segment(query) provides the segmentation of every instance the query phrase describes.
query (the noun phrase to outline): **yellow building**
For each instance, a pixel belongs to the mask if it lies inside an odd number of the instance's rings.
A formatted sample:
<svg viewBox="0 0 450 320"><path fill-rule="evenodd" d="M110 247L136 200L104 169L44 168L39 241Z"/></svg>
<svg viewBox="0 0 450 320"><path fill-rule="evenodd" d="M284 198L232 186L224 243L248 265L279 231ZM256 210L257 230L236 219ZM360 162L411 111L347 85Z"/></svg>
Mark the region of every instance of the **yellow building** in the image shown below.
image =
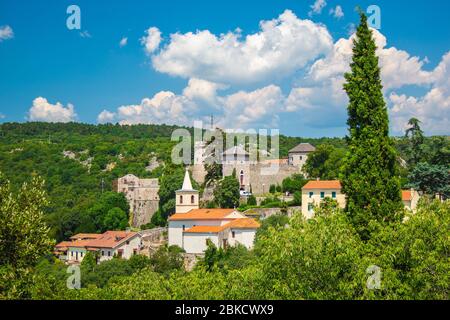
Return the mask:
<svg viewBox="0 0 450 320"><path fill-rule="evenodd" d="M318 206L324 198L328 197L337 201L340 208L344 208L346 203L345 195L341 193L341 185L340 181L336 180L324 180L322 181L318 180L316 181L309 181L302 189L302 213L304 217L308 219L314 217L314 206Z"/></svg>

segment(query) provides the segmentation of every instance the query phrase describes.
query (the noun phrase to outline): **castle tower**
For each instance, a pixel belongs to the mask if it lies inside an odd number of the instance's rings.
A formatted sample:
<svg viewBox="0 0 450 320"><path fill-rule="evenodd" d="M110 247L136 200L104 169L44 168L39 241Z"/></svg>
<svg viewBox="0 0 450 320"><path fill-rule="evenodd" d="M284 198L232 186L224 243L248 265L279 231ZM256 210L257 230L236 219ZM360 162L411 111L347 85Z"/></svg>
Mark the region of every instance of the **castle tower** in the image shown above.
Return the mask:
<svg viewBox="0 0 450 320"><path fill-rule="evenodd" d="M184 179L183 184L181 189L176 191L176 213L185 213L193 209L199 209L199 192L193 189L190 178L189 173L187 167L186 169L185 175Z"/></svg>

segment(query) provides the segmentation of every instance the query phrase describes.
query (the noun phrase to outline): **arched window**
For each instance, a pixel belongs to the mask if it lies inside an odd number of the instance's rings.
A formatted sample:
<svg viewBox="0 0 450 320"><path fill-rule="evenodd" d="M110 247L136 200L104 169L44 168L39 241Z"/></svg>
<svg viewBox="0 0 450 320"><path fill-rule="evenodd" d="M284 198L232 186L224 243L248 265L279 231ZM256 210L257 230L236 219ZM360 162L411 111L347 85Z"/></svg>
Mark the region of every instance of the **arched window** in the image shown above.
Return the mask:
<svg viewBox="0 0 450 320"><path fill-rule="evenodd" d="M193 195L191 195L191 204L194 204L195 200L195 196Z"/></svg>
<svg viewBox="0 0 450 320"><path fill-rule="evenodd" d="M242 169L240 172L240 185L243 185L244 175L244 173Z"/></svg>
<svg viewBox="0 0 450 320"><path fill-rule="evenodd" d="M183 204L183 197L184 196L180 195L180 204Z"/></svg>

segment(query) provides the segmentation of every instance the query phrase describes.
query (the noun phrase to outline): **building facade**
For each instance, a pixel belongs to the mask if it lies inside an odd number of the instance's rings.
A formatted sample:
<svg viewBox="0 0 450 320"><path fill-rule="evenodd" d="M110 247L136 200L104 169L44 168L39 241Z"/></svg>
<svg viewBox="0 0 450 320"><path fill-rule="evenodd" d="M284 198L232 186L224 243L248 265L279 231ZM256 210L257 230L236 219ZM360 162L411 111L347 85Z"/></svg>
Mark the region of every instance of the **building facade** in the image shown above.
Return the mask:
<svg viewBox="0 0 450 320"><path fill-rule="evenodd" d="M241 244L248 248L252 248L256 231L260 225L256 220L248 218L244 215L234 209L200 209L198 199L198 191L192 189L189 174L186 170L186 172L182 188L176 192L177 201L175 214L169 216L168 237L169 246L176 245L182 248L188 253L200 254L206 250L209 240L219 248ZM183 197L182 204L179 196ZM188 200L187 205L184 199Z"/></svg>
<svg viewBox="0 0 450 320"><path fill-rule="evenodd" d="M288 156L288 161L289 165L294 166L299 168L299 171L301 171L310 153L315 151L316 149L314 146L308 143L301 143L290 150L289 149Z"/></svg>
<svg viewBox="0 0 450 320"><path fill-rule="evenodd" d="M63 260L70 264L76 263L81 263L88 252L96 253L98 259L97 262L109 260L116 256L120 258L127 259L134 255L139 253L142 245L140 234L136 232L124 231L107 231L102 234L77 234L71 237L69 241L63 241L55 246L55 253Z"/></svg>
<svg viewBox="0 0 450 320"><path fill-rule="evenodd" d="M132 227L139 227L150 222L153 215L158 209L159 205L159 194L158 196L159 186L158 179L141 179L131 174L129 174L116 180L113 184L114 191L124 193L128 201L130 208L130 212L132 216Z"/></svg>
<svg viewBox="0 0 450 320"><path fill-rule="evenodd" d="M304 217L308 219L314 217L314 207L319 206L322 201L326 198L330 198L336 200L340 208L344 208L346 203L345 195L341 193L341 184L339 180L335 180L322 181L318 180L316 181L308 181L302 189L302 213Z"/></svg>

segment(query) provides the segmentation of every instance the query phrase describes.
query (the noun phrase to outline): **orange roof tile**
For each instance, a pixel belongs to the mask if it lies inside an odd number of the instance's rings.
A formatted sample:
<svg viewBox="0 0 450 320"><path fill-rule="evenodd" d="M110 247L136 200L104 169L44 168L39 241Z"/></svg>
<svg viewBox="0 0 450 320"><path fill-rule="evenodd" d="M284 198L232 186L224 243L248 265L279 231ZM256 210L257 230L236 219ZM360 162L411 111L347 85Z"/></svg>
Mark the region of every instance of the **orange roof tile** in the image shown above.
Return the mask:
<svg viewBox="0 0 450 320"><path fill-rule="evenodd" d="M339 180L316 180L312 181L310 181L301 189L341 189L341 184Z"/></svg>
<svg viewBox="0 0 450 320"><path fill-rule="evenodd" d="M224 230L223 226L195 226L193 227L188 229L183 232L185 233L217 233L223 230Z"/></svg>
<svg viewBox="0 0 450 320"><path fill-rule="evenodd" d="M226 216L236 211L235 209L194 209L184 213L176 213L169 217L169 221L182 220L215 220L226 219Z"/></svg>
<svg viewBox="0 0 450 320"><path fill-rule="evenodd" d="M412 198L412 194L411 190L402 190L402 201L410 201Z"/></svg>
<svg viewBox="0 0 450 320"><path fill-rule="evenodd" d="M237 229L255 229L260 227L260 224L255 220L251 218L245 218L241 219L236 219L225 225L222 227Z"/></svg>
<svg viewBox="0 0 450 320"><path fill-rule="evenodd" d="M70 237L70 239L76 240L79 239L96 239L102 236L102 234L90 233L79 233Z"/></svg>
<svg viewBox="0 0 450 320"><path fill-rule="evenodd" d="M126 241L138 234L136 232L122 231L107 231L101 235L103 236L99 238L94 240L91 240L88 245L89 247L102 248L114 248L125 241Z"/></svg>
<svg viewBox="0 0 450 320"><path fill-rule="evenodd" d="M71 236L72 241L64 241L56 245L55 248L77 247L78 248L87 248L90 250L93 248L114 248L138 234L136 232L122 231L107 231L102 234L78 234L72 237Z"/></svg>

